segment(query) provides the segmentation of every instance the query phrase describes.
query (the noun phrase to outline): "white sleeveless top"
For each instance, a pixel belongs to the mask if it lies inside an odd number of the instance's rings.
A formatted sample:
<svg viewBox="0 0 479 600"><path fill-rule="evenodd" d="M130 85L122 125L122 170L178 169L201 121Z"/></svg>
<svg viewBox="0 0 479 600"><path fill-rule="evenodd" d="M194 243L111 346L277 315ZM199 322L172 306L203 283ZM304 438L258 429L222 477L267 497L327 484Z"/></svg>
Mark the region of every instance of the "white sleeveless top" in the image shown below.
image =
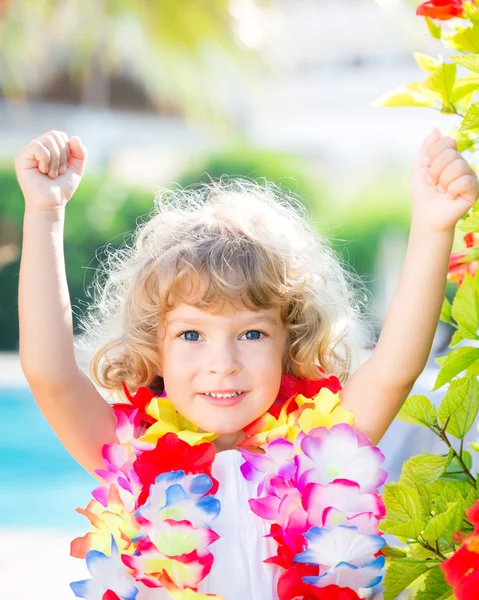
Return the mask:
<svg viewBox="0 0 479 600"><path fill-rule="evenodd" d="M284 569L274 564L266 564L261 561L276 554L277 544L273 538L263 537L269 533L271 522L262 519L253 513L248 503L249 498L256 497L256 483L245 480L240 470L240 466L244 461L239 451L232 449L217 453L212 468L212 474L219 482L219 488L216 496L221 504L221 511L217 518L212 521L211 527L221 537L207 547L215 557L211 571L198 586L198 592L215 594L227 600L277 600L277 582ZM134 582L140 590L135 600L171 600L171 595L163 588L148 588L140 582Z"/></svg>

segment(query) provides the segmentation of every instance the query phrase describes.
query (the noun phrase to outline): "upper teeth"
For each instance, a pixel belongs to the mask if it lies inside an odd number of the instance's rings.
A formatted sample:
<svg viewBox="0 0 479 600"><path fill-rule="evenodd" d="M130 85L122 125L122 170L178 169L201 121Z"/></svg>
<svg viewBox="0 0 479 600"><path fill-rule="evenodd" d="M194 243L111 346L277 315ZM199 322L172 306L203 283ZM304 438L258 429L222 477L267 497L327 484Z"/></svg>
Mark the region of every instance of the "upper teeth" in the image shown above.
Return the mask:
<svg viewBox="0 0 479 600"><path fill-rule="evenodd" d="M241 394L243 392L238 391L230 394L221 394L209 393L205 393L205 395L208 395L219 398L228 398L237 396Z"/></svg>

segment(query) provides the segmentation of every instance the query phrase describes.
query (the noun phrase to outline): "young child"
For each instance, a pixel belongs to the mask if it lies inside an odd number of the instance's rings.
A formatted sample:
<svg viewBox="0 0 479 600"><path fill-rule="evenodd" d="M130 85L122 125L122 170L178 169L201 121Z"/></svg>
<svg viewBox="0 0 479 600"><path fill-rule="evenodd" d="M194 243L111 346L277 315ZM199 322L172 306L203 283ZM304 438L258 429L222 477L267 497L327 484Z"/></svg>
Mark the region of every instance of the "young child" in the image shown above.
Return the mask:
<svg viewBox="0 0 479 600"><path fill-rule="evenodd" d="M214 432L215 460L213 474L220 483L221 514L213 525L220 538L210 547L216 561L198 591L219 594L230 600L277 598L278 566L261 562L273 553L267 525L247 509L252 487L240 474L241 456L238 445L247 441L246 428L274 406L285 382L328 387L339 394L341 408L353 412L355 428L377 444L394 418L426 364L441 309L456 222L475 204L479 191L477 175L457 150L455 141L434 129L424 142L412 167L410 193L412 204L410 236L402 273L377 344L369 359L357 368L360 334L371 336L360 309L362 290L307 219L306 210L271 184L259 185L246 180L221 182L160 194L149 220L138 228L132 244L109 254L105 280L97 279L98 295L83 324L89 340L97 339L89 380L75 361L71 311L63 257L63 233L66 205L79 185L85 169L87 153L79 138L53 129L28 144L14 159L17 177L25 199L23 242L19 289L20 363L38 406L68 452L103 485L106 480L95 471L105 469L101 448L117 442L117 416L93 383L109 391L118 402L126 401L122 382L130 393L152 390L150 396L167 396L177 411L201 432ZM170 599L164 588L144 589L109 598ZM263 453L260 444L253 451Z"/></svg>

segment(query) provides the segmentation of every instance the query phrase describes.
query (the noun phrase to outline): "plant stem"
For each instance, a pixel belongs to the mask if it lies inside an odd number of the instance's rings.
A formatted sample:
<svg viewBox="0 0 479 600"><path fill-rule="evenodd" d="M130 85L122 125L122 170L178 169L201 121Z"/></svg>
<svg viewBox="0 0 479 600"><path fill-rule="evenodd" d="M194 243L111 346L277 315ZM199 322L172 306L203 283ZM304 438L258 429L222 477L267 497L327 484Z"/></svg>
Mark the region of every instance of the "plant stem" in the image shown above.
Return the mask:
<svg viewBox="0 0 479 600"><path fill-rule="evenodd" d="M432 546L426 541L421 538L422 539L418 540L421 545L426 549L427 549L435 554L441 558L441 560L446 560L446 556L443 555L439 550L437 542L436 543L437 549Z"/></svg>
<svg viewBox="0 0 479 600"><path fill-rule="evenodd" d="M444 425L443 429L435 432L446 445L453 451L453 455L458 461L461 466L463 471L467 476L469 481L473 487L476 487L476 480L467 467L463 461L462 454L463 440L461 440L461 446L460 453L457 452L447 437L445 432L450 419L450 416L446 421Z"/></svg>

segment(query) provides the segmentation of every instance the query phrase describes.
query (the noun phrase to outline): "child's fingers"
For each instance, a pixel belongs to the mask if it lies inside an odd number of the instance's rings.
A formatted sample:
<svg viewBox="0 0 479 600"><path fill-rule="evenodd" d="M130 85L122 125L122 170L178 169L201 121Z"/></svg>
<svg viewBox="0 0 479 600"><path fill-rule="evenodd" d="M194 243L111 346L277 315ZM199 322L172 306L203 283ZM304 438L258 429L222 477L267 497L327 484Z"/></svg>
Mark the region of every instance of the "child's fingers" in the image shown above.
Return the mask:
<svg viewBox="0 0 479 600"><path fill-rule="evenodd" d="M68 168L69 163L71 154L69 145L68 140L68 135L62 131L58 131L62 143L61 152L59 174L65 173Z"/></svg>
<svg viewBox="0 0 479 600"><path fill-rule="evenodd" d="M421 164L424 165L428 164L428 153L432 146L443 136L438 128L434 128L425 139L422 144L419 150L418 154L418 158Z"/></svg>
<svg viewBox="0 0 479 600"><path fill-rule="evenodd" d="M436 184L443 176L450 166L454 163L456 169L465 162L460 153L459 153L451 147L444 149L437 157L431 157L432 162L427 173L431 179L433 184Z"/></svg>
<svg viewBox="0 0 479 600"><path fill-rule="evenodd" d="M67 149L66 151L67 144L61 132L52 129L49 133L55 140L59 150L58 165L56 171L56 175L62 174L66 171L67 159Z"/></svg>
<svg viewBox="0 0 479 600"><path fill-rule="evenodd" d="M82 177L85 168L87 155L87 151L85 147L78 136L73 136L69 141L70 149L71 153L70 166Z"/></svg>
<svg viewBox="0 0 479 600"><path fill-rule="evenodd" d="M455 199L456 197L464 195L464 196L469 195L477 199L479 192L479 182L475 174L466 173L459 177L449 184L447 191L451 198Z"/></svg>
<svg viewBox="0 0 479 600"><path fill-rule="evenodd" d="M41 137L42 141L49 151L51 157L49 167L48 175L51 179L57 177L60 159L60 150L57 142L54 136L50 132Z"/></svg>
<svg viewBox="0 0 479 600"><path fill-rule="evenodd" d="M45 174L49 171L49 167L51 159L50 151L40 139L34 140L31 147L33 151L32 155L25 158L28 160L35 160L38 164L38 168L41 172Z"/></svg>
<svg viewBox="0 0 479 600"><path fill-rule="evenodd" d="M460 154L457 150L457 143L455 139L448 136L444 136L435 143L428 148L427 153L431 163L441 155L447 152L451 153L452 150L458 157Z"/></svg>

